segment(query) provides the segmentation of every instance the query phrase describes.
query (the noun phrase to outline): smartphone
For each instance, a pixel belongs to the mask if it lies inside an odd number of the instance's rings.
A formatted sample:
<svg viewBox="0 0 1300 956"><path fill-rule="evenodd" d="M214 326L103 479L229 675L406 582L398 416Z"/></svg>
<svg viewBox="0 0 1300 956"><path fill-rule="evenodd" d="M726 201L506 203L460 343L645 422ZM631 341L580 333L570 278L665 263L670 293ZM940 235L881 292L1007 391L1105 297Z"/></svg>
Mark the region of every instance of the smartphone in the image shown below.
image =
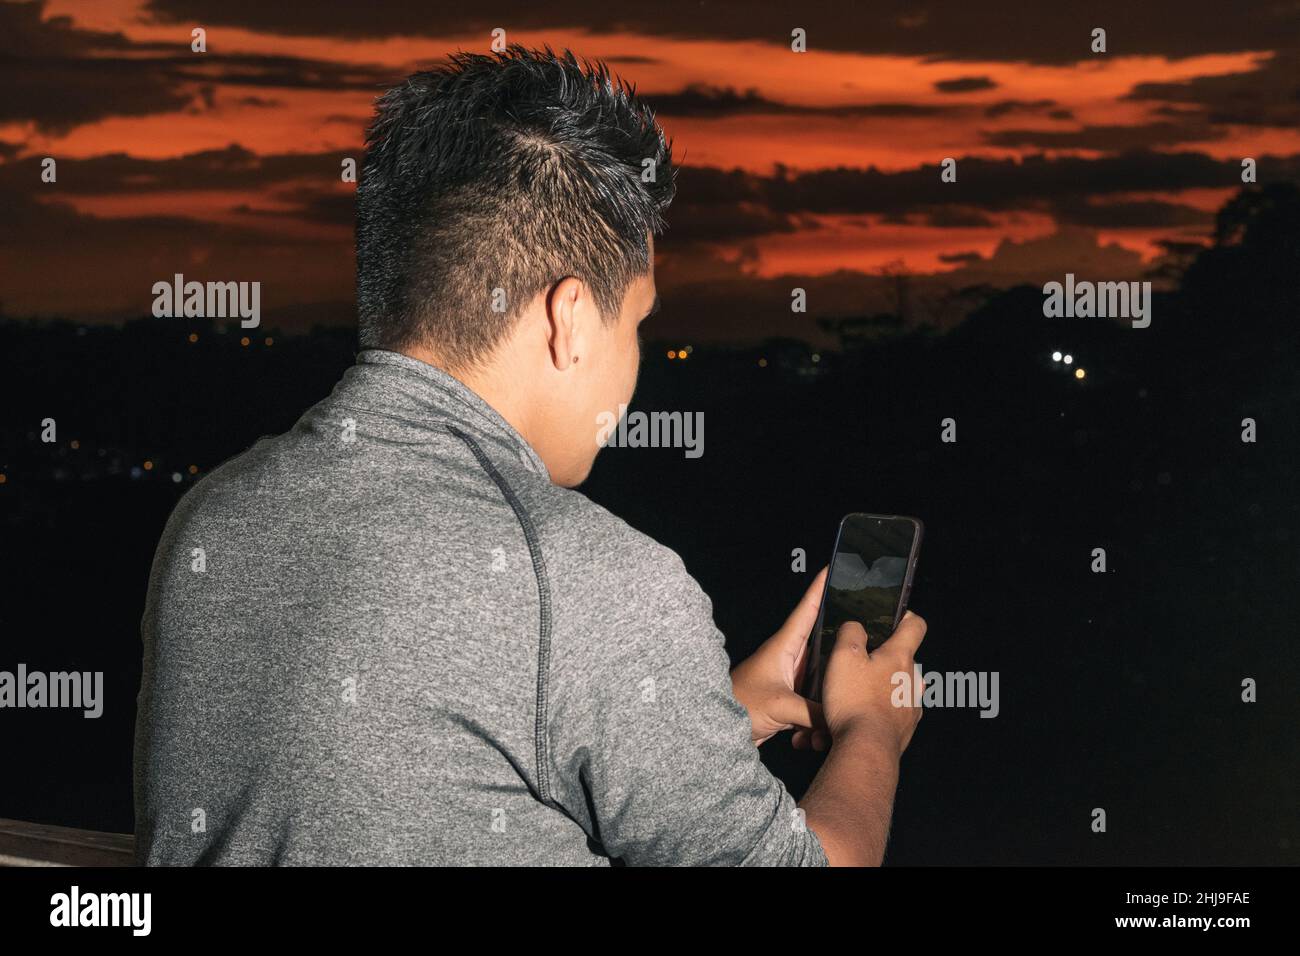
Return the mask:
<svg viewBox="0 0 1300 956"><path fill-rule="evenodd" d="M920 519L906 516L853 513L843 518L839 527L816 625L810 635L805 653L806 663L801 693L810 699L820 701L826 663L841 625L848 621L858 621L867 631L869 652L879 647L895 630L907 607L924 528Z"/></svg>

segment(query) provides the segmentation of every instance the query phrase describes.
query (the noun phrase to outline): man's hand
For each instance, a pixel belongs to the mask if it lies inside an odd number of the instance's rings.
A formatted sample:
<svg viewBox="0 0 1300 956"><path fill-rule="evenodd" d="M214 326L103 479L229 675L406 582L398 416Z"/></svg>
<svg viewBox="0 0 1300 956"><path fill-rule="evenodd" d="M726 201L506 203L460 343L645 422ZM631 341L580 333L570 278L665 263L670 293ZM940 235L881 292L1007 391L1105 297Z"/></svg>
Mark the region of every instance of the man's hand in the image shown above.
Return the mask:
<svg viewBox="0 0 1300 956"><path fill-rule="evenodd" d="M807 641L815 624L826 577L825 568L813 580L804 596L780 630L761 645L755 653L732 669L733 693L749 713L754 744L760 745L780 731L795 728L793 745L803 749L810 745L824 750L829 742L820 705L801 696L795 690L802 678Z"/></svg>
<svg viewBox="0 0 1300 956"><path fill-rule="evenodd" d="M891 637L873 653L867 652L867 632L853 621L840 626L825 674L822 713L834 741L829 756L798 806L805 811L807 825L817 835L832 865L879 865L884 857L901 754L910 741L921 714L921 688L913 687L914 698L903 706L895 706L892 691L894 674L912 674L917 650L926 631L925 621L909 611Z"/></svg>
<svg viewBox="0 0 1300 956"><path fill-rule="evenodd" d="M885 746L894 757L900 756L909 743L923 712L921 701L923 686L912 686L913 698L906 706L896 706L893 699L894 677L898 674L914 675L915 654L925 635L927 626L923 618L908 610L891 637L872 653L867 652L867 633L859 623L847 622L840 627L828 661L823 690L824 719L834 741L852 732L859 732Z"/></svg>

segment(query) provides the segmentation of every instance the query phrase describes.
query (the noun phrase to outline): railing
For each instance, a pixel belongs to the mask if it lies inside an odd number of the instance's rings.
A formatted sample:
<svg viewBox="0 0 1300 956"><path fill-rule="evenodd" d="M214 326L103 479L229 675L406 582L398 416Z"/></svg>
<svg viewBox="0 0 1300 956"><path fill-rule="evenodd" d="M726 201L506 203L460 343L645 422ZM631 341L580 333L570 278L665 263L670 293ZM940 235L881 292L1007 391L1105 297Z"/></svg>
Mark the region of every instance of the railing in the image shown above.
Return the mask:
<svg viewBox="0 0 1300 956"><path fill-rule="evenodd" d="M0 866L72 866L105 867L134 865L134 837L130 834L106 833L4 819L0 819Z"/></svg>

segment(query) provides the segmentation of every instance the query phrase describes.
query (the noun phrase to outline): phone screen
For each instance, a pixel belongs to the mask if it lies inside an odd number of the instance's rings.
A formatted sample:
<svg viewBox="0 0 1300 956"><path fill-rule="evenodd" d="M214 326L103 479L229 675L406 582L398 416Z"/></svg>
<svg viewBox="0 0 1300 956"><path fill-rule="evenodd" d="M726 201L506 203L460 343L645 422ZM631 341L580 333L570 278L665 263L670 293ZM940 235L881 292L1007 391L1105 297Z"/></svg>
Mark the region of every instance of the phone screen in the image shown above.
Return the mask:
<svg viewBox="0 0 1300 956"><path fill-rule="evenodd" d="M816 627L811 635L803 694L815 700L821 700L821 684L825 666L840 626L849 620L860 623L868 634L868 651L876 650L893 632L906 609L923 528L919 519L903 516L850 514L841 521Z"/></svg>

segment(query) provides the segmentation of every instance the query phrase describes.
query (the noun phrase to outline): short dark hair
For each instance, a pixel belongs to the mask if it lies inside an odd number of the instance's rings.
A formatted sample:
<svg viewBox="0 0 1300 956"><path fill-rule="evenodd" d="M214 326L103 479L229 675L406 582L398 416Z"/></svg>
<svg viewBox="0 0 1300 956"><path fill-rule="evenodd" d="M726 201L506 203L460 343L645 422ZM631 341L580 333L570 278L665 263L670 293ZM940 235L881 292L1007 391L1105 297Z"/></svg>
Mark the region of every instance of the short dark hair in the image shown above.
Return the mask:
<svg viewBox="0 0 1300 956"><path fill-rule="evenodd" d="M454 53L443 67L414 74L378 100L357 193L357 291L361 346L387 348L427 345L452 367L472 364L489 352L533 298L567 276L579 277L589 286L604 322L617 321L629 283L650 270L649 234L660 234L675 189L671 149L648 106L602 63L579 62L568 49L561 55L514 46L493 55Z"/></svg>

